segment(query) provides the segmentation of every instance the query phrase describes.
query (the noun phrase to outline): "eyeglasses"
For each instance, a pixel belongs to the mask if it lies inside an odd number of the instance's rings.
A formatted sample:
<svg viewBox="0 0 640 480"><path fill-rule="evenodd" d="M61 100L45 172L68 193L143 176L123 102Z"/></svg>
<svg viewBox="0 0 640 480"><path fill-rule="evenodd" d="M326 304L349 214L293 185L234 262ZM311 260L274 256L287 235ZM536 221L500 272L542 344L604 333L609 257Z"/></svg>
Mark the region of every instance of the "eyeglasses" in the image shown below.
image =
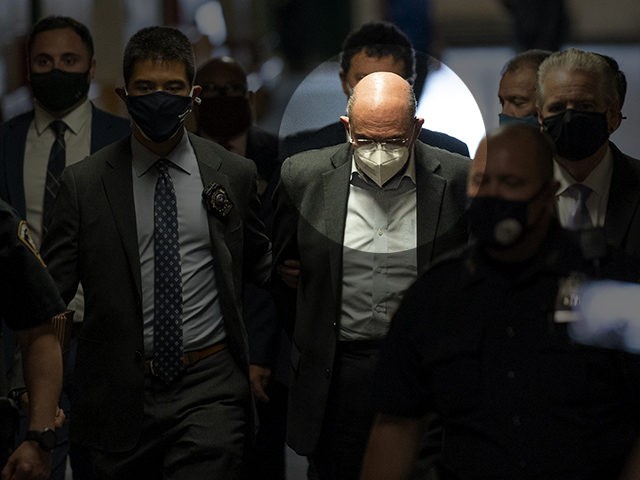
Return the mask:
<svg viewBox="0 0 640 480"><path fill-rule="evenodd" d="M382 148L387 145L391 147L404 147L410 142L410 138L391 138L378 141L372 139L364 138L354 138L351 142L356 148L365 147L374 148L372 147Z"/></svg>
<svg viewBox="0 0 640 480"><path fill-rule="evenodd" d="M246 94L247 88L243 85L238 83L234 83L222 85L218 85L211 83L206 83L202 85L202 91L201 96L204 97L231 96L242 96Z"/></svg>

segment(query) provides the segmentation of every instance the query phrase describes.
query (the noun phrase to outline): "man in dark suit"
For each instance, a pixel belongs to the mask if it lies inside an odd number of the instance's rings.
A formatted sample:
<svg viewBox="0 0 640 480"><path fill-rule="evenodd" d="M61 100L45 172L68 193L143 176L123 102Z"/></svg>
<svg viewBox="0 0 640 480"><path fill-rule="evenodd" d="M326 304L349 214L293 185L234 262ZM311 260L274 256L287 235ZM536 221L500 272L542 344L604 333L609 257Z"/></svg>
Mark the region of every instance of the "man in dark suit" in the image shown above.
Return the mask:
<svg viewBox="0 0 640 480"><path fill-rule="evenodd" d="M278 323L276 309L270 293L266 290L248 283L244 287L243 301L244 317L249 337L250 357L250 378L253 392L257 401L259 424L255 446L249 462L250 477L275 480L285 480L285 468L286 407L290 343L283 331L272 327ZM271 197L280 166L278 159L278 137L253 125L253 105L254 93L248 89L246 72L235 59L226 56L213 58L198 69L195 81L202 89L200 97L201 102L194 110L198 134L222 145L230 151L249 158L256 164L258 174L257 187L262 204L261 216L266 225L270 227L272 215Z"/></svg>
<svg viewBox="0 0 640 480"><path fill-rule="evenodd" d="M561 183L557 195L559 220L564 227L574 228L603 227L605 237L608 243L624 249L631 255L640 255L640 162L622 153L608 138L618 128L622 120L621 108L624 92L619 83L620 73L601 55L572 48L552 55L540 65L537 103L539 120L543 127L554 139L557 151L555 159L555 177Z"/></svg>
<svg viewBox="0 0 640 480"><path fill-rule="evenodd" d="M195 135L187 134L182 123L201 87L194 85L195 62L192 46L184 34L170 27L148 27L137 32L128 42L123 58L124 89L117 89L132 118L133 135L115 143L64 171L50 229L43 245L43 255L64 299L68 299L81 281L86 291L86 314L79 340L74 393L75 418L71 430L72 438L89 448L96 478L205 478L213 473L219 478L240 478L245 450L253 432L252 405L249 384L246 332L242 322L240 302L243 280L265 283L269 277L270 247L258 214L255 165L249 161Z"/></svg>
<svg viewBox="0 0 640 480"><path fill-rule="evenodd" d="M370 383L380 344L405 289L416 279L435 256L466 241L466 232L462 220L468 159L424 144L416 139L424 120L415 117L416 102L410 84L392 72L374 72L359 82L350 98L346 117L340 117L352 142L296 155L284 162L275 196L274 241L275 263L284 285L274 285L281 300L295 304L296 314L289 327L293 332L292 370L288 422L288 444L299 453L308 456L320 479L356 479L373 417L369 403Z"/></svg>
<svg viewBox="0 0 640 480"><path fill-rule="evenodd" d="M39 247L43 236L45 211L51 212L51 202L47 201L46 189L50 189L55 197L55 189L51 190L62 170L53 171L49 166L50 152L55 141L54 124L62 121L64 125L63 141L66 145L64 163L70 166L103 147L127 135L130 131L129 121L96 108L87 98L90 82L94 78L96 67L92 37L86 26L69 17L52 16L44 18L34 25L27 42L29 76L35 104L34 110L11 119L0 126L0 197L13 206L22 218L27 219L31 227L35 244ZM82 478L80 472L83 468L83 454L75 454L75 448L68 446L68 422L58 434L58 445L54 454L53 479L63 480L65 476L66 457L69 450L75 478ZM65 379L61 407L72 417L68 396L72 381L71 373L75 356L76 339L72 337L65 360ZM81 289L68 307L75 311L75 326L82 322L83 300ZM14 375L12 385L14 392L25 391L18 375ZM6 349L9 354L14 350L7 334Z"/></svg>
<svg viewBox="0 0 640 480"><path fill-rule="evenodd" d="M371 22L363 25L357 30L350 33L344 41L340 58L340 79L343 91L348 98L356 85L365 75L378 71L386 71L396 73L412 83L416 77L414 52L408 37L393 24L386 22ZM316 130L299 132L284 138L281 147L280 158L284 159L298 152L345 143L345 132L338 121ZM465 143L444 133L432 131L424 128L420 130L418 139L424 143L469 157L468 147Z"/></svg>

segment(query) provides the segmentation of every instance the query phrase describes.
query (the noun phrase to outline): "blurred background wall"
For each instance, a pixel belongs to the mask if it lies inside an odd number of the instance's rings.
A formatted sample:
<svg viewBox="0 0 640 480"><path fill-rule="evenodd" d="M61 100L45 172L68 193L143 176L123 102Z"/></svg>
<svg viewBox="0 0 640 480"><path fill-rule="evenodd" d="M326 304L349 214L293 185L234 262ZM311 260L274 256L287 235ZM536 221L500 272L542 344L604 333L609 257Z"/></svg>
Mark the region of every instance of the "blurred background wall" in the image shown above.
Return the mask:
<svg viewBox="0 0 640 480"><path fill-rule="evenodd" d="M281 131L282 118L290 99L304 80L325 61L335 60L346 33L368 20L385 19L393 20L410 35L417 50L442 60L466 86L476 103L486 129L497 125L497 84L501 65L520 48L515 40L511 8L516 0L144 0L0 0L0 117L4 120L29 108L31 103L27 82L24 49L25 38L32 24L43 16L51 14L69 15L85 23L92 31L96 47L97 76L89 95L95 103L108 110L125 115L123 106L112 90L121 84L121 54L128 37L141 27L157 24L175 25L187 34L195 46L199 64L214 55L229 54L237 58L250 73L250 88L257 92L256 117L261 126L275 132ZM640 2L636 0L566 0L566 20L560 33L562 44L600 50L617 58L629 79L628 103L625 109L628 118L621 129L640 131ZM323 115L333 119L344 107L333 63L319 78L320 91L326 83L326 93L335 93L338 111L323 112L303 110L301 114L322 124ZM528 0L532 8L545 9L546 0ZM635 144L625 148L630 153L640 157L640 146ZM437 111L429 116L439 117Z"/></svg>

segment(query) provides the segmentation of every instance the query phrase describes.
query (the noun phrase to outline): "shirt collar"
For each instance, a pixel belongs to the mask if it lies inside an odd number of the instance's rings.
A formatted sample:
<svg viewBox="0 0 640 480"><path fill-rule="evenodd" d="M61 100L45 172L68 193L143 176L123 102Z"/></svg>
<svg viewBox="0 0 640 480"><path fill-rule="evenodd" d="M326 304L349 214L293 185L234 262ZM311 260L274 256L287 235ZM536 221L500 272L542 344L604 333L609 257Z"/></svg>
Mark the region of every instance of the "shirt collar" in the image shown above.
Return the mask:
<svg viewBox="0 0 640 480"><path fill-rule="evenodd" d="M587 186L600 197L605 194L610 183L613 169L613 155L610 147L608 146L603 158L582 183ZM554 162L554 175L561 185L555 195L560 196L572 185L576 182L567 170L557 162Z"/></svg>
<svg viewBox="0 0 640 480"><path fill-rule="evenodd" d="M73 134L77 134L86 123L90 120L92 111L92 106L90 101L87 99L61 119L66 124L67 128L73 132ZM34 122L37 133L40 136L49 126L52 121L56 120L56 118L36 103L34 107Z"/></svg>
<svg viewBox="0 0 640 480"><path fill-rule="evenodd" d="M131 146L133 167L138 178L146 174L160 158L165 158L175 167L190 175L192 172L192 167L187 161L192 151L187 132L185 131L180 141L172 151L168 155L161 157L147 148L133 135L131 135Z"/></svg>

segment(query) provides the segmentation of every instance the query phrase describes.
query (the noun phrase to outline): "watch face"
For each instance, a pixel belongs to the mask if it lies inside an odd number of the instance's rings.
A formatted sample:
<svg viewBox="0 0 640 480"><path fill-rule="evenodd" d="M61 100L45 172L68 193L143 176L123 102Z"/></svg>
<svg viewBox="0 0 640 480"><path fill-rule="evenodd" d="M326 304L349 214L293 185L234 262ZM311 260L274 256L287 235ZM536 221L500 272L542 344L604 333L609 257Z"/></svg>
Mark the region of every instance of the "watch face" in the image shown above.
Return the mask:
<svg viewBox="0 0 640 480"><path fill-rule="evenodd" d="M56 435L54 430L46 429L41 432L41 441L40 443L43 448L47 450L53 450L56 445Z"/></svg>
<svg viewBox="0 0 640 480"><path fill-rule="evenodd" d="M55 431L47 428L42 431L28 431L26 436L26 440L36 441L43 450L49 451L54 449L56 445L56 436Z"/></svg>

